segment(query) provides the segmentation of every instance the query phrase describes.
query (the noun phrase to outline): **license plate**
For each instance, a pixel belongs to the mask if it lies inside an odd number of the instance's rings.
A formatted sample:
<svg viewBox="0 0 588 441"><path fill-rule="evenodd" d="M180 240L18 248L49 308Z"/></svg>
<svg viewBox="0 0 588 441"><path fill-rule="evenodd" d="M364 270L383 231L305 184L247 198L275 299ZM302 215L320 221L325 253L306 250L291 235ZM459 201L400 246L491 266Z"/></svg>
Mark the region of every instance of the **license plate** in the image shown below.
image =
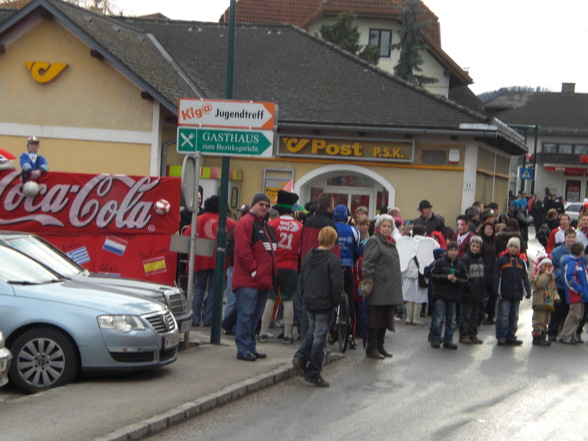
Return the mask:
<svg viewBox="0 0 588 441"><path fill-rule="evenodd" d="M180 338L179 334L173 334L175 335L171 335L164 338L164 349L165 349L179 345Z"/></svg>
<svg viewBox="0 0 588 441"><path fill-rule="evenodd" d="M186 320L180 323L180 333L188 332L191 328L192 327L192 323L191 318L190 320Z"/></svg>

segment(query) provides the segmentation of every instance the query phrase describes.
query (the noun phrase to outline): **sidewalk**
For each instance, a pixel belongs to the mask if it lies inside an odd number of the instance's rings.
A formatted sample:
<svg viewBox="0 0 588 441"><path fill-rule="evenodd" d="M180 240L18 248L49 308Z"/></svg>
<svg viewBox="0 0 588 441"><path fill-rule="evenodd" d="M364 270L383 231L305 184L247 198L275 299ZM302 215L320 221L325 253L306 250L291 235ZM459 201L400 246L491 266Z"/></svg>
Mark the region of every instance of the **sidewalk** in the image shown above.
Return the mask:
<svg viewBox="0 0 588 441"><path fill-rule="evenodd" d="M119 441L136 440L160 431L171 425L188 419L294 376L291 361L298 345L284 345L281 340L271 339L268 344L258 344L258 350L268 354L268 359L246 362L237 360L233 337L223 335L220 346L210 344L210 328L199 327L190 332L191 348L180 351L176 362L164 368L118 376L91 377L77 383L30 396L23 396L17 392L0 390L0 440L26 440L45 439ZM335 350L324 362L328 363L344 357Z"/></svg>

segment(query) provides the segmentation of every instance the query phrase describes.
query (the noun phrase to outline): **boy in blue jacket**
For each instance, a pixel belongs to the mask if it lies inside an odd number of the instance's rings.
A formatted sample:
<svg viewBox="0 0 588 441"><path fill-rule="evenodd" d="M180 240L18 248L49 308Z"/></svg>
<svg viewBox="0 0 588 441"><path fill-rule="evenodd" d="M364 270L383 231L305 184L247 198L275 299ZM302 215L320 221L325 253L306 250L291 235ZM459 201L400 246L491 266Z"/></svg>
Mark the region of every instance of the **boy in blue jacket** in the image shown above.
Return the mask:
<svg viewBox="0 0 588 441"><path fill-rule="evenodd" d="M584 246L580 243L575 243L571 248L571 254L565 259L565 277L566 287L565 291L566 297L566 301L569 305L569 310L560 335L560 342L566 344L577 344L577 339L576 332L580 318L583 316L584 308L584 302L588 302L588 284L586 274L586 268L584 262Z"/></svg>
<svg viewBox="0 0 588 441"><path fill-rule="evenodd" d="M520 242L518 238L512 237L507 244L507 251L496 261L493 289L499 300L498 307L498 313L496 323L496 337L498 346L519 346L524 343L516 338L516 333L518 328L519 308L522 297L531 298L531 291L528 276L527 266L524 260L519 256L520 252Z"/></svg>

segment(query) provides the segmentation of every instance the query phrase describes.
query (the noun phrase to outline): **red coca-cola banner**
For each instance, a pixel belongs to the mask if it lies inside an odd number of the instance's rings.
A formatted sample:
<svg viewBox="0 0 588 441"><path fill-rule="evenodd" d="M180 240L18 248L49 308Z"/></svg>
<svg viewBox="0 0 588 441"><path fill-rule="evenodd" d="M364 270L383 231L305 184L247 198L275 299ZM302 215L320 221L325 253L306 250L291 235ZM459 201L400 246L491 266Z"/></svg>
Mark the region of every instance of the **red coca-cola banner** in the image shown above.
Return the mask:
<svg viewBox="0 0 588 441"><path fill-rule="evenodd" d="M103 174L97 175L51 172L44 175L38 180L40 191L36 197L25 196L19 171L0 172L0 229L31 232L42 236L90 271L171 284L175 281L177 253L169 252L170 236L178 231L181 186L179 178L157 177L145 177ZM169 209L156 210L156 203L162 199L169 202Z"/></svg>

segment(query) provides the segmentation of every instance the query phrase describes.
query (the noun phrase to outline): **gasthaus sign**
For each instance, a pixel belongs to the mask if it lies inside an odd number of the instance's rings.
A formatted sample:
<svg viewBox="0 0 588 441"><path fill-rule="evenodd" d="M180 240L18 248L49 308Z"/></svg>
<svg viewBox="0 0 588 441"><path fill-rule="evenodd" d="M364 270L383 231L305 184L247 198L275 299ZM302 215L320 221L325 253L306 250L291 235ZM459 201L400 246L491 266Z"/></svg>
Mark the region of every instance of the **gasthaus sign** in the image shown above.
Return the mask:
<svg viewBox="0 0 588 441"><path fill-rule="evenodd" d="M299 157L341 159L411 163L414 159L415 142L389 140L358 139L352 140L345 138L317 138L305 137L298 135L294 136L284 135L279 138L278 155Z"/></svg>

